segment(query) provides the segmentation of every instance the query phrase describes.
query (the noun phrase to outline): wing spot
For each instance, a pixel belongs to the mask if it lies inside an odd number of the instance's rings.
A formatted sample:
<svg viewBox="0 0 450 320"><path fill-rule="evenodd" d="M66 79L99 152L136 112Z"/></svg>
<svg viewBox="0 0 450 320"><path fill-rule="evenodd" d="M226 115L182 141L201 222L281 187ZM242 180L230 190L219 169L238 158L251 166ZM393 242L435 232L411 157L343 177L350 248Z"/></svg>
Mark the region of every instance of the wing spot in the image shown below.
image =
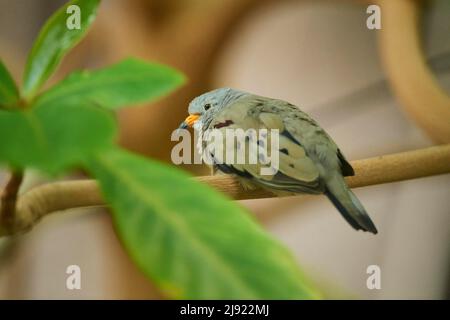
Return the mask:
<svg viewBox="0 0 450 320"><path fill-rule="evenodd" d="M231 120L226 120L226 121L219 123L215 124L214 127L214 128L218 129L224 127L230 126L231 125L235 123Z"/></svg>
<svg viewBox="0 0 450 320"><path fill-rule="evenodd" d="M285 130L280 133L283 137L284 136L296 144L300 146L302 145L288 132L290 131Z"/></svg>

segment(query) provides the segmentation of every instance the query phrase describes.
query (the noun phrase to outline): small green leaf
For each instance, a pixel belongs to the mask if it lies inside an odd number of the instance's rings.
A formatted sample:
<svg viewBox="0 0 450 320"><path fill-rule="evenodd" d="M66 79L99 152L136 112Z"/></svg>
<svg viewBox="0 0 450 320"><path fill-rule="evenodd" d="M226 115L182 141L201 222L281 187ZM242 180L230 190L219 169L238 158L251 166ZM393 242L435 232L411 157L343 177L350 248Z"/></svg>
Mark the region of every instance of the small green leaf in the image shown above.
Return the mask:
<svg viewBox="0 0 450 320"><path fill-rule="evenodd" d="M115 122L113 116L107 111L100 108L86 105L50 105L19 111L0 111L0 158L0 162L16 168L34 167L50 174L56 174L67 168L77 165L93 152L106 147L112 143L115 135Z"/></svg>
<svg viewBox="0 0 450 320"><path fill-rule="evenodd" d="M17 88L14 81L3 62L0 59L0 106L9 106L18 102L19 96Z"/></svg>
<svg viewBox="0 0 450 320"><path fill-rule="evenodd" d="M96 71L85 71L73 73L37 98L35 105L60 103L69 100L74 102L81 101L91 101L105 108L116 109L120 107L146 102L148 102L172 91L184 82L184 76L177 71L169 67L163 65L150 63L136 59L129 58L115 65Z"/></svg>
<svg viewBox="0 0 450 320"><path fill-rule="evenodd" d="M105 197L112 207L118 232L130 255L143 270L169 297L195 299L306 299L318 297L308 284L290 253L269 235L242 209L219 193L196 181L177 169L127 153L116 148L97 154L87 164L88 169L99 181Z"/></svg>
<svg viewBox="0 0 450 320"><path fill-rule="evenodd" d="M29 55L26 66L24 76L23 93L24 97L30 99L44 82L47 80L59 64L61 60L68 51L79 42L86 33L89 27L95 19L97 6L101 0L73 0L66 4L51 16L42 29ZM69 29L67 25L67 19L72 15L67 12L67 8L72 5L77 5L80 9L80 29Z"/></svg>

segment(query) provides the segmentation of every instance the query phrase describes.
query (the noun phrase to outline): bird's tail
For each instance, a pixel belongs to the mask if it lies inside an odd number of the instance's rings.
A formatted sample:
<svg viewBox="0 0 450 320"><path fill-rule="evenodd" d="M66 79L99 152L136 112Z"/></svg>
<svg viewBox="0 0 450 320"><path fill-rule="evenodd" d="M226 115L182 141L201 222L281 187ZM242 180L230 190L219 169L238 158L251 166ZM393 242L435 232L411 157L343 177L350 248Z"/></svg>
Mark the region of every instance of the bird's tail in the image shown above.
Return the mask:
<svg viewBox="0 0 450 320"><path fill-rule="evenodd" d="M374 234L378 232L373 222L358 199L346 184L344 179L340 174L336 174L326 181L326 189L325 193L341 214L351 226L357 230L369 231Z"/></svg>

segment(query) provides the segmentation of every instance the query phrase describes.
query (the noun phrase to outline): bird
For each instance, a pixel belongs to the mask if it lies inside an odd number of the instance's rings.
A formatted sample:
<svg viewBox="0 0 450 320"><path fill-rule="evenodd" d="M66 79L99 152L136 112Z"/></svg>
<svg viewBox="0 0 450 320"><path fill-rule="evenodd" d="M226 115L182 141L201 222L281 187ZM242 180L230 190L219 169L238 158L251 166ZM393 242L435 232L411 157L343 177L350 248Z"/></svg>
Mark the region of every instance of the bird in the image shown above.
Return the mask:
<svg viewBox="0 0 450 320"><path fill-rule="evenodd" d="M261 187L278 195L285 194L325 194L347 222L355 229L377 234L377 229L361 203L345 182L344 176L354 176L354 170L337 145L318 123L298 107L286 101L262 96L230 88L220 88L205 93L193 99L189 104L188 110L189 116L180 124L179 129L193 128L200 133L208 132L212 130L241 129L269 130L274 129L279 132L278 137L279 159L278 170L271 175L260 175L260 164L236 163L223 157L221 161L217 161L218 155L214 154L214 150L207 149L211 153L213 172L218 173L235 175L245 188L252 188ZM200 139L200 149L205 146L205 141ZM224 148L220 151L228 152L237 151ZM243 148L234 143L232 148ZM245 149L248 154L251 149ZM259 140L253 143L260 144Z"/></svg>

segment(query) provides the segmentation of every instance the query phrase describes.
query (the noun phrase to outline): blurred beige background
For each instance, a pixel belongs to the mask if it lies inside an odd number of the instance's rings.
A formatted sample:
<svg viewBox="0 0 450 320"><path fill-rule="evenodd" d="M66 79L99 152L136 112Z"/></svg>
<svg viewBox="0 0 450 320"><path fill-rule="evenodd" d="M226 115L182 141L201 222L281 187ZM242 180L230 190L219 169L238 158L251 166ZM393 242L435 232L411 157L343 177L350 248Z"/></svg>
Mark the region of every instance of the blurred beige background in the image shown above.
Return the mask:
<svg viewBox="0 0 450 320"><path fill-rule="evenodd" d="M335 140L349 159L357 159L429 146L433 144L400 109L385 80L385 75L380 64L375 31L366 29L366 5L352 1L270 1L253 9L233 27L232 32L216 32L222 37L218 44L202 47L201 43L214 35L200 28L186 40L176 31L157 36L153 30L159 28L156 12L167 12L182 19L195 19L207 10L200 0L184 1L185 6L192 5L200 8L190 16L171 1L159 6L148 4L160 1L110 0L102 4L99 17L90 35L62 67L62 71L75 67L92 67L106 64L124 56L135 55L172 64L187 73L191 80L187 88L155 106L130 109L121 113L122 143L135 151L165 160L168 148L160 151L155 136L149 137L150 122L165 116L164 125L152 130L170 132L185 113L186 103L198 93L213 87L229 86L260 94L284 99L300 106L317 120ZM269 231L286 244L295 254L300 264L333 296L370 299L450 299L450 175L435 177L358 189L356 193L376 223L380 233L376 236L353 231L324 197L298 197L245 201L241 202L258 216ZM0 299L11 298L42 299L57 298L155 298L160 297L127 258L115 236L107 213L99 210L74 210L73 213L48 217L29 233L8 243L0 241ZM18 79L33 38L45 18L61 1L0 0L0 55L13 70ZM423 31L425 50L441 85L450 93L450 6L446 0L437 0L427 9ZM65 286L67 265L78 264L82 271L82 290L68 291ZM376 264L381 268L381 290L370 290L366 288L367 266ZM139 25L136 10L156 20ZM176 105L174 114L158 112L160 105L169 108ZM176 56L170 46L184 48L185 56ZM232 7L234 0L220 5ZM0 181L7 177L1 172Z"/></svg>

